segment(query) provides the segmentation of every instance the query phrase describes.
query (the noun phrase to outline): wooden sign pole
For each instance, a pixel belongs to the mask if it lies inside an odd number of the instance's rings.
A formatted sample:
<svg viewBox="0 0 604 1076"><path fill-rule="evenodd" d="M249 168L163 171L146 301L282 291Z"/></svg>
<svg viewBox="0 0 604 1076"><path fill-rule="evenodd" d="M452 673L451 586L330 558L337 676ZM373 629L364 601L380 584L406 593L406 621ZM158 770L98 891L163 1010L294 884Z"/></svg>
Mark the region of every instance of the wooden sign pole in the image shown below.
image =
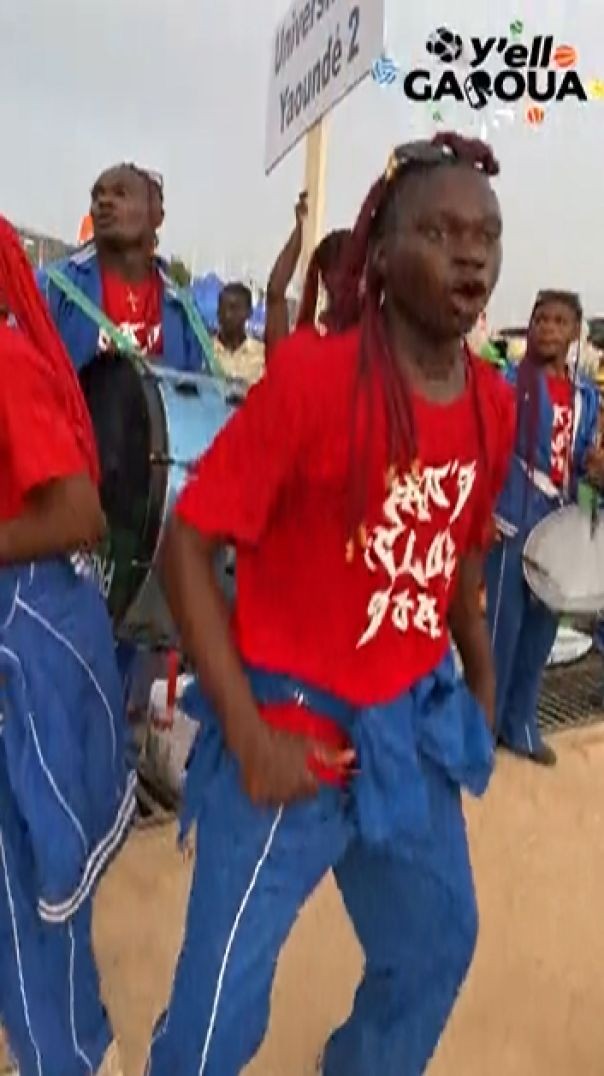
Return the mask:
<svg viewBox="0 0 604 1076"><path fill-rule="evenodd" d="M308 133L306 139L305 188L308 195L308 215L304 232L303 248L300 263L301 280L304 280L311 255L323 235L325 199L325 185L327 142L326 119L324 116Z"/></svg>

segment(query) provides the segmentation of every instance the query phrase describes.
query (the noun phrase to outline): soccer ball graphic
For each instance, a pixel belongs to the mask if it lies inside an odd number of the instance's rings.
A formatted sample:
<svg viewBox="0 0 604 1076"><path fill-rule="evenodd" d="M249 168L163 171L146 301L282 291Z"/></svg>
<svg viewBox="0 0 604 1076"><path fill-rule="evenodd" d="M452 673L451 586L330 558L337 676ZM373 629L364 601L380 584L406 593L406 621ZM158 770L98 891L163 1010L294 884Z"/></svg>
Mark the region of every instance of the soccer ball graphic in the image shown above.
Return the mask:
<svg viewBox="0 0 604 1076"><path fill-rule="evenodd" d="M429 54L435 57L443 63L453 63L459 59L463 50L463 43L460 35L444 27L440 27L430 35L426 44L426 48Z"/></svg>

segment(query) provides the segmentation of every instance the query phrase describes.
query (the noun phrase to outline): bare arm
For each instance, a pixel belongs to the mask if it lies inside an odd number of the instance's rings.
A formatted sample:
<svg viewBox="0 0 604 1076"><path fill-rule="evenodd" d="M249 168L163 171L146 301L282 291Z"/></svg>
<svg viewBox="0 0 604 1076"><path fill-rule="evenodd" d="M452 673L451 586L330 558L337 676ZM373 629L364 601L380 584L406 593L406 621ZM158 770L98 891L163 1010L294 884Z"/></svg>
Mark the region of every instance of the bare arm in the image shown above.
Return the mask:
<svg viewBox="0 0 604 1076"><path fill-rule="evenodd" d="M466 680L470 689L483 708L490 728L494 728L495 716L495 674L487 622L482 609L483 557L478 553L472 553L461 560L456 593L449 611L449 626L462 661Z"/></svg>
<svg viewBox="0 0 604 1076"><path fill-rule="evenodd" d="M304 738L273 730L260 718L250 685L231 635L228 607L216 581L213 562L219 543L206 538L174 516L168 526L162 553L162 573L166 595L186 652L193 662L205 691L221 724L227 746L240 763L243 786L254 803L278 805L314 795L319 785L308 762L313 754L323 763L345 768L352 763L352 752L333 752Z"/></svg>
<svg viewBox="0 0 604 1076"><path fill-rule="evenodd" d="M68 553L84 548L92 548L105 534L105 521L96 488L87 476L82 475L50 481L32 491L27 498L25 510L16 518L0 524L0 564L25 563Z"/></svg>
<svg viewBox="0 0 604 1076"><path fill-rule="evenodd" d="M257 729L259 717L250 686L231 636L228 607L215 577L214 560L219 544L203 536L174 516L168 526L162 550L162 577L170 609L179 630L184 649L192 661L208 696L221 720L226 741L231 750L238 752L249 733Z"/></svg>
<svg viewBox="0 0 604 1076"><path fill-rule="evenodd" d="M286 294L297 267L302 251L304 221L307 214L307 197L305 191L300 197L296 207L296 224L285 246L279 255L270 274L267 286L265 343L267 356L279 341L288 335L290 328Z"/></svg>

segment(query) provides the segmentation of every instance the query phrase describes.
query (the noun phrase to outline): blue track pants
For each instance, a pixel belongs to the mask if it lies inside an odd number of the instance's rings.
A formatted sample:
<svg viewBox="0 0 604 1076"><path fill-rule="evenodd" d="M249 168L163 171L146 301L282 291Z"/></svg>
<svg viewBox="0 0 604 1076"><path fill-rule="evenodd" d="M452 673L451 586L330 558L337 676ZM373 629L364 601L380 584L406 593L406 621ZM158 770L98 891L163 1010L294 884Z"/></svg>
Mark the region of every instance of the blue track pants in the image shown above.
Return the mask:
<svg viewBox="0 0 604 1076"><path fill-rule="evenodd" d="M206 788L198 823L197 857L184 940L170 1006L156 1027L147 1073L151 1076L236 1076L256 1053L267 1029L271 988L278 955L302 906L331 867L366 957L365 971L349 1021L332 1037L325 1052L324 1076L421 1076L434 1051L472 959L477 931L477 912L459 789L432 761L420 759L431 823L427 835L384 850L373 849L360 840L342 792L325 787L313 801L275 811L254 807L241 789L235 761L224 751L216 773Z"/></svg>
<svg viewBox="0 0 604 1076"><path fill-rule="evenodd" d="M489 555L486 566L487 610L495 664L497 687L496 730L499 740L516 753L526 755L538 754L542 741L537 720L537 708L543 672L555 640L559 620L531 594L524 577L522 562L523 541L516 539L503 539L496 544Z"/></svg>

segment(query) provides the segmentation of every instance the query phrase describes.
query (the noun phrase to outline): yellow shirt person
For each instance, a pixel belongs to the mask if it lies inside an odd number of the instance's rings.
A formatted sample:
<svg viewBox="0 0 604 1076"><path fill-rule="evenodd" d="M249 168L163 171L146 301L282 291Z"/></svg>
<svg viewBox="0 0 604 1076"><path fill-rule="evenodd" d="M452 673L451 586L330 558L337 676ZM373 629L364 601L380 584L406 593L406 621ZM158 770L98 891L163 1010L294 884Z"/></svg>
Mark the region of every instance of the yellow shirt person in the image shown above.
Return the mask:
<svg viewBox="0 0 604 1076"><path fill-rule="evenodd" d="M263 375L265 367L265 350L262 343L246 336L242 343L234 349L229 348L217 335L213 341L215 357L220 368L227 377L239 379L251 385L260 379Z"/></svg>
<svg viewBox="0 0 604 1076"><path fill-rule="evenodd" d="M264 346L259 342L247 336L246 325L252 311L252 298L250 290L243 283L229 283L223 288L219 297L218 314L218 333L214 340L214 354L220 368L227 377L239 379L249 385L253 384L261 378L264 372L265 364Z"/></svg>

